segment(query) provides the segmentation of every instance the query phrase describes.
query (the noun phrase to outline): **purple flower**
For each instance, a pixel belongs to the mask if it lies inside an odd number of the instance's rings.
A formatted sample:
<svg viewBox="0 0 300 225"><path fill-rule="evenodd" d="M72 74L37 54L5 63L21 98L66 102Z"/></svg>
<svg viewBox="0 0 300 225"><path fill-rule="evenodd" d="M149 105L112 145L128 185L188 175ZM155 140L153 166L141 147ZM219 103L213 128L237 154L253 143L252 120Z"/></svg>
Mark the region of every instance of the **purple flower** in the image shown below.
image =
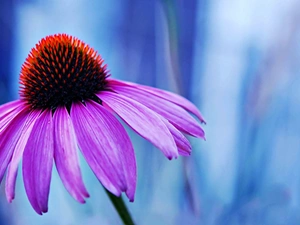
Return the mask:
<svg viewBox="0 0 300 225"><path fill-rule="evenodd" d="M36 213L41 214L48 211L48 200L53 162L53 158L60 177L65 187L74 199L82 203L89 196L82 179L77 152L78 147L96 176L105 188L115 195L120 196L122 192L126 193L130 201L133 201L136 187L136 162L132 144L124 128L115 116L116 114L137 133L155 145L169 159L176 158L180 155L189 156L191 152L191 145L182 133L204 139L204 133L196 120L189 113L194 114L202 123L204 121L199 111L191 102L175 94L154 88L109 78L108 73L101 57L91 48L76 38L63 34L45 37L32 50L22 67L20 78L20 99L0 106L0 182L7 170L5 190L8 201L11 202L15 196L15 185L19 161L23 158L22 169L25 188L29 200Z"/></svg>

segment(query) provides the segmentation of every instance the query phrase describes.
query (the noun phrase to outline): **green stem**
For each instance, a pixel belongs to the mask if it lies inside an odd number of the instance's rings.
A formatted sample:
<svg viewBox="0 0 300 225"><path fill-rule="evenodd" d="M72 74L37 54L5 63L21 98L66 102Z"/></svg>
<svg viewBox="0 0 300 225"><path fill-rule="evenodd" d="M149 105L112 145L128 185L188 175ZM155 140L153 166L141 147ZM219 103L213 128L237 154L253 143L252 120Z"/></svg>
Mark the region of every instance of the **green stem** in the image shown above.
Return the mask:
<svg viewBox="0 0 300 225"><path fill-rule="evenodd" d="M106 192L111 201L112 202L120 217L123 222L124 225L134 225L134 223L128 210L121 196L119 197L117 197L105 189Z"/></svg>

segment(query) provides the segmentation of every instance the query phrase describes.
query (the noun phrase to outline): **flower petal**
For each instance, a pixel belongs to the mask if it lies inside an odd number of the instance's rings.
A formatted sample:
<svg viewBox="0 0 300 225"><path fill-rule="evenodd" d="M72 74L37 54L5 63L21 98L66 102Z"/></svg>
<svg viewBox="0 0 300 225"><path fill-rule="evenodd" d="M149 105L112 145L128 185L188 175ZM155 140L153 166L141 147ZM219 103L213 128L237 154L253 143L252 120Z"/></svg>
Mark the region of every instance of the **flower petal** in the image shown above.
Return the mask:
<svg viewBox="0 0 300 225"><path fill-rule="evenodd" d="M5 189L8 202L10 202L14 199L15 193L15 184L17 175L18 165L21 159L29 136L33 127L34 122L38 116L40 112L33 111L27 115L22 115L23 118L26 118L26 120L23 124L22 129L21 127L19 138L14 149L14 152L7 172L6 179Z"/></svg>
<svg viewBox="0 0 300 225"><path fill-rule="evenodd" d="M134 87L117 85L113 83L108 85L115 91L120 94L124 95L137 101L141 103L149 108L153 110L168 120L179 130L193 136L205 139L204 136L204 132L195 119L187 112L183 109L177 105L164 99L152 94Z"/></svg>
<svg viewBox="0 0 300 225"><path fill-rule="evenodd" d="M20 108L18 113L16 113L15 118L13 118L1 132L0 135L0 145L1 149L0 156L0 182L2 181L4 174L11 159L13 152L21 134L22 128L24 126L27 116L29 112L24 108Z"/></svg>
<svg viewBox="0 0 300 225"><path fill-rule="evenodd" d="M0 106L0 119L4 118L2 117L4 116L8 113L15 109L19 106L24 104L21 100L17 100L15 101L9 102Z"/></svg>
<svg viewBox="0 0 300 225"><path fill-rule="evenodd" d="M142 85L129 82L119 81L114 79L110 79L108 80L119 84L122 85L122 84L127 85L138 88L152 94L169 101L172 102L181 107L197 116L199 120L203 123L206 123L201 113L192 102L191 102L185 98L177 94L164 90L156 88L149 86Z"/></svg>
<svg viewBox="0 0 300 225"><path fill-rule="evenodd" d="M117 196L121 195L121 191L125 191L130 200L133 201L136 184L136 170L135 159L132 145L126 131L117 119L101 105L91 101L86 102L86 107L80 103L73 104L71 108L71 118L73 123L79 146L86 160L93 171L104 187Z"/></svg>
<svg viewBox="0 0 300 225"><path fill-rule="evenodd" d="M181 155L185 156L189 156L191 153L191 147L190 143L182 133L171 124L167 121L166 120L164 121L167 126L173 137L175 142L178 149L178 153Z"/></svg>
<svg viewBox="0 0 300 225"><path fill-rule="evenodd" d="M90 197L83 183L80 169L78 159L77 150L77 146L75 132L69 115L65 107L58 107L54 114L54 123L55 127L54 136L54 157L57 169L61 179L65 187L74 199L82 203L85 203L84 197Z"/></svg>
<svg viewBox="0 0 300 225"><path fill-rule="evenodd" d="M127 196L131 202L133 202L135 193L136 185L136 179L137 175L136 170L136 161L133 147L129 137L126 131L122 125L113 115L100 105L93 102L87 102L87 106L90 111L94 114L100 117L104 112L107 113L106 118L109 119L109 129L113 129L111 131L115 140L115 142L119 142L118 151L115 153L120 157L123 168L123 172L125 176L127 186L125 191Z"/></svg>
<svg viewBox="0 0 300 225"><path fill-rule="evenodd" d="M16 101L10 102L4 105L0 106L0 134L3 130L9 123L20 111L26 107L24 103L21 101L20 100Z"/></svg>
<svg viewBox="0 0 300 225"><path fill-rule="evenodd" d="M25 188L28 198L32 206L38 214L41 214L48 211L48 199L50 187L52 167L53 163L53 124L51 112L50 110L44 110L39 116L36 120L28 139L24 152L23 161L23 176Z"/></svg>
<svg viewBox="0 0 300 225"><path fill-rule="evenodd" d="M165 124L161 119L159 115L154 112L136 101L130 99L124 96L111 92L102 92L97 96L103 101L123 119L130 127L140 135L152 143L158 148L170 159L174 157L177 158L178 152L175 143L171 134Z"/></svg>

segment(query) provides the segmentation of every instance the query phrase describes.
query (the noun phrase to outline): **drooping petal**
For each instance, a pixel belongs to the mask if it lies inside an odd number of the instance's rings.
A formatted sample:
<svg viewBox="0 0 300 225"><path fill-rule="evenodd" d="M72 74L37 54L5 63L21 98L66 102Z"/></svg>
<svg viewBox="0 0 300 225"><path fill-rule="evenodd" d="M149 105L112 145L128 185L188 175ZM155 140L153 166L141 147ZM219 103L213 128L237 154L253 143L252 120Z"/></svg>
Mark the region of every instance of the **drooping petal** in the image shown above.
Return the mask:
<svg viewBox="0 0 300 225"><path fill-rule="evenodd" d="M20 108L20 110L5 128L1 131L0 136L0 149L1 147L0 156L0 183L2 180L5 172L10 161L14 150L17 144L19 139L22 132L22 128L24 125L26 120L29 113L27 109L25 108Z"/></svg>
<svg viewBox="0 0 300 225"><path fill-rule="evenodd" d="M8 202L10 202L14 199L15 195L15 185L17 174L18 169L18 165L21 159L29 136L33 127L35 121L39 114L39 112L37 111L33 111L31 112L30 112L25 121L22 128L19 129L21 129L19 138L15 147L14 150L10 164L7 171L5 189ZM21 117L27 117L25 116L27 115L23 116Z"/></svg>
<svg viewBox="0 0 300 225"><path fill-rule="evenodd" d="M116 83L120 85L127 85L138 88L152 94L169 101L174 103L197 116L199 120L203 123L206 123L201 113L192 102L191 102L185 98L177 94L164 90L156 88L149 86L142 85L129 82L126 82L113 79L109 79L112 83Z"/></svg>
<svg viewBox="0 0 300 225"><path fill-rule="evenodd" d="M97 96L104 102L122 118L131 128L143 137L152 143L158 148L170 159L174 157L177 158L178 154L177 148L172 136L167 127L160 117L156 113L144 106L138 102L130 99L124 96L111 92L102 92Z"/></svg>
<svg viewBox="0 0 300 225"><path fill-rule="evenodd" d="M181 156L190 156L191 154L191 150L185 149L187 148L178 147L178 151Z"/></svg>
<svg viewBox="0 0 300 225"><path fill-rule="evenodd" d="M84 197L90 197L83 183L80 169L78 160L77 149L77 145L76 138L72 122L68 113L65 107L58 107L55 112L53 117L55 130L54 131L54 157L57 169L60 177L65 187L74 199L82 203L85 203Z"/></svg>
<svg viewBox="0 0 300 225"><path fill-rule="evenodd" d="M23 158L23 176L25 188L28 198L32 206L39 215L48 211L48 198L49 194L53 161L53 124L51 112L50 110L44 110L39 116L36 120L28 139L27 143L25 147Z"/></svg>
<svg viewBox="0 0 300 225"><path fill-rule="evenodd" d="M193 136L205 139L203 130L194 118L186 111L177 105L164 99L152 94L134 87L126 86L116 85L112 83L108 85L115 91L120 94L124 95L137 101L141 103L149 108L153 110L168 120L179 130Z"/></svg>
<svg viewBox="0 0 300 225"><path fill-rule="evenodd" d="M79 146L86 160L93 171L104 187L117 196L121 195L121 191L125 191L130 200L133 201L136 184L136 171L135 158L132 145L128 136L124 128L116 118L102 106L94 102L86 102L86 107L80 103L73 104L71 108L71 116Z"/></svg>
<svg viewBox="0 0 300 225"><path fill-rule="evenodd" d="M9 123L20 111L26 107L23 101L18 100L16 101L10 102L4 105L0 106L0 133L2 132Z"/></svg>
<svg viewBox="0 0 300 225"><path fill-rule="evenodd" d="M173 137L175 142L178 149L178 153L181 155L185 156L189 156L191 153L191 147L190 143L182 133L171 124L167 121L166 120L164 121L166 125L171 133Z"/></svg>
<svg viewBox="0 0 300 225"><path fill-rule="evenodd" d="M129 137L126 131L120 122L109 112L105 109L105 115L107 112L107 119L109 119L109 128L114 136L116 142L118 140L119 148L116 152L120 157L123 168L123 172L125 176L127 186L125 191L127 196L131 202L133 202L135 193L136 185L136 175L137 177L136 168L136 161L133 147ZM104 108L100 105L93 102L87 102L87 107L91 112L99 117L103 114L103 110Z"/></svg>
<svg viewBox="0 0 300 225"><path fill-rule="evenodd" d="M15 109L19 106L24 104L24 102L20 100L15 100L17 101L12 101L7 103L0 106L0 119L2 119L6 114Z"/></svg>

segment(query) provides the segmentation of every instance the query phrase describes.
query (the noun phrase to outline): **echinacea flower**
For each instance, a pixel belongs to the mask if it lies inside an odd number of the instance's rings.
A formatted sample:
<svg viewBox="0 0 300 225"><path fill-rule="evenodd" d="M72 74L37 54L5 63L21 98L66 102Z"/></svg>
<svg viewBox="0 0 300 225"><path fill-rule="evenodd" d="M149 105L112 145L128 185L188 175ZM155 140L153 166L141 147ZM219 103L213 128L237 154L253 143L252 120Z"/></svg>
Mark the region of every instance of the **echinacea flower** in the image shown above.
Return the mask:
<svg viewBox="0 0 300 225"><path fill-rule="evenodd" d="M115 116L119 117L137 133L149 141L164 153L168 159L176 158L180 155L189 155L191 151L191 146L184 134L204 139L204 133L198 123L190 113L194 114L201 122L205 122L200 113L192 103L180 96L163 90L109 78L107 70L102 58L91 48L76 38L63 34L44 37L31 51L22 68L20 78L20 99L0 106L0 182L7 169L5 189L7 198L10 203L15 197L15 187L18 165L23 158L22 167L24 184L27 196L34 210L39 214L47 212L52 168L54 161L60 177L65 187L72 197L83 204L89 196L82 179L77 152L79 148L90 167L103 186L117 197L124 191L131 202L133 201L136 187L136 162L133 148L130 139L121 123Z"/></svg>

